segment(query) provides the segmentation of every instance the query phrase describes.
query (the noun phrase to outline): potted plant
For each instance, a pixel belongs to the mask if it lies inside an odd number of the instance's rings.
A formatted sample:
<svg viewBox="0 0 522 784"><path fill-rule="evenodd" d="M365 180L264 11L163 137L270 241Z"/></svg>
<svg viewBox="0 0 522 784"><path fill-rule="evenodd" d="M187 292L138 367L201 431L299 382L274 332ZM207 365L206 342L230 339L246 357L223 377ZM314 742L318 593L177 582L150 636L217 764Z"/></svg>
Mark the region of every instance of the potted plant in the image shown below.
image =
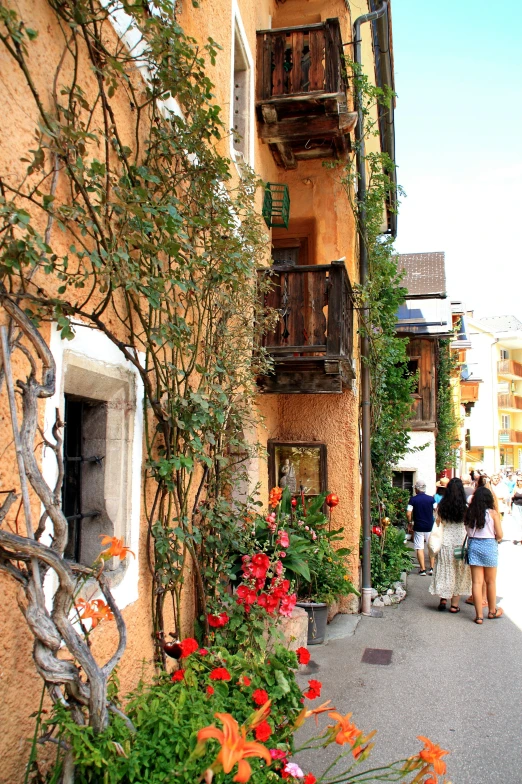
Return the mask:
<svg viewBox="0 0 522 784"><path fill-rule="evenodd" d="M306 610L309 619L308 636L308 644L318 644L324 641L328 616L329 606L340 597L358 593L350 579L344 559L351 551L347 548L336 548L335 543L341 541L343 529L331 530L329 520L323 511L325 495L321 495L309 503L308 508L303 509L302 503L296 506L295 525L300 534L308 543L306 559L310 574L309 581L299 576L296 581L297 604Z"/></svg>

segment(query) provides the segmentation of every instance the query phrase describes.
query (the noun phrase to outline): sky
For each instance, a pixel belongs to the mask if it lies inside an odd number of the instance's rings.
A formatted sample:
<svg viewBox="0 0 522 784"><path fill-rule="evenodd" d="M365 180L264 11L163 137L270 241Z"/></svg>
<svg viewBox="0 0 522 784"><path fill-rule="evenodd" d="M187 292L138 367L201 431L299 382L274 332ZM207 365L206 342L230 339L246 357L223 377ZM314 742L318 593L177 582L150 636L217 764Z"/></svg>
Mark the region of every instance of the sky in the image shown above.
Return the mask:
<svg viewBox="0 0 522 784"><path fill-rule="evenodd" d="M513 314L522 320L522 51L522 4L513 0L392 0L392 12L396 91L396 151L399 182L407 194L400 207L396 248L401 253L445 251L447 291L452 300L460 300L478 316Z"/></svg>

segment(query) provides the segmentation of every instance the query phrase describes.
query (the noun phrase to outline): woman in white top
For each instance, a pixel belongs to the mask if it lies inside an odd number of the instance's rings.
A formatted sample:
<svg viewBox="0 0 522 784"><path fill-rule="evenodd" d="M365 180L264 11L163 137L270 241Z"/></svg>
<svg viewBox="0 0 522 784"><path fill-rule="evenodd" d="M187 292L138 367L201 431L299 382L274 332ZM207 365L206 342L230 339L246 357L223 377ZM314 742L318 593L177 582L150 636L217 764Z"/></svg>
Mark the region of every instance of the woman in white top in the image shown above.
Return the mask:
<svg viewBox="0 0 522 784"><path fill-rule="evenodd" d="M489 619L501 618L503 612L502 608L496 608L496 576L498 561L498 542L502 540L502 530L500 516L496 509L493 495L487 487L478 487L466 512L465 519L467 534L469 538L468 553L468 562L471 566L472 580L472 593L476 614L475 623L482 624L483 620L482 599L483 584L485 583L489 610L488 615Z"/></svg>

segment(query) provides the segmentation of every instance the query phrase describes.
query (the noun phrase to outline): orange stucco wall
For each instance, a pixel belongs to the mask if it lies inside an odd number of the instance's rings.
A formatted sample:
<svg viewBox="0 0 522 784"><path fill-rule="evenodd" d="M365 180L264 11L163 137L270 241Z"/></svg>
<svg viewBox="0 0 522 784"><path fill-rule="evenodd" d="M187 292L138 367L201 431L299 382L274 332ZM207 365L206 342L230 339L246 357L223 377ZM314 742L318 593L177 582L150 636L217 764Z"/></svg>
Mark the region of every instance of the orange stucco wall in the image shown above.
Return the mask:
<svg viewBox="0 0 522 784"><path fill-rule="evenodd" d="M350 560L353 577L357 579L360 514L358 442L360 438L357 381L341 395L258 396L260 420L256 436L265 446L269 438L325 442L328 449L328 485L342 500L334 513L334 524L345 527L345 543L354 549ZM18 589L9 578L0 573L0 588L2 592L0 664L0 782L16 784L22 780L34 723L30 716L37 706L42 686L31 659L32 639L17 608ZM254 125L254 170L266 181L287 183L291 193L291 219L315 221L315 245L312 263L326 263L344 256L351 283L358 281L354 219L347 195L340 181L340 170L323 168L320 161L303 162L291 173L277 167L267 146L259 142ZM2 47L0 51L1 91L4 110L0 116L0 172L13 177L27 166L19 160L27 149L33 148L36 119L33 101L19 72ZM272 0L237 0L237 5L255 66L256 29L299 24L338 16L341 20L344 41L351 41L350 18L343 0L289 0L281 5ZM209 66L208 73L215 86L215 99L228 121L230 105L232 22L231 0L202 0L197 10L186 0L179 18L182 27L201 42L212 36L222 47L215 66ZM124 610L129 642L119 670L123 693L134 686L141 675L151 671L150 582L145 559L145 528L142 524L139 554L140 566L139 599ZM16 8L41 34L31 49L38 89L47 101L56 65L62 54L63 40L46 0L17 0ZM0 405L0 442L3 450L0 468L0 490L19 486L3 390ZM94 650L103 660L115 646L115 627L104 623L93 634ZM252 483L260 482L263 499L267 498L268 476L266 463L261 460L253 464ZM367 10L366 1L352 4L354 15ZM185 627L190 628L192 605L186 602ZM365 53L371 63L371 49L366 31ZM222 151L230 154L229 139L221 141ZM122 100L120 110L122 117L129 109ZM36 520L40 507L35 503L34 511Z"/></svg>

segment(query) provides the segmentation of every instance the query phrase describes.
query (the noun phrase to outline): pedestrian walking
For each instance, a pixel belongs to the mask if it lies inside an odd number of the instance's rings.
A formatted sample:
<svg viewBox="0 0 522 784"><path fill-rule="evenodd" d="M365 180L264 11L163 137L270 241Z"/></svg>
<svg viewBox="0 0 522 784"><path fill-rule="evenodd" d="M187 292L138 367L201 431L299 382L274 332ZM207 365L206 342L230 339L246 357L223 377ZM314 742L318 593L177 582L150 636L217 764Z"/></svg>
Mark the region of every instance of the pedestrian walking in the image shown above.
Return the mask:
<svg viewBox="0 0 522 784"><path fill-rule="evenodd" d="M488 619L497 619L503 615L503 609L496 606L496 579L498 560L498 542L502 540L502 528L500 514L495 508L495 504L492 492L486 486L477 489L465 514L466 531L469 538L468 553L468 562L471 568L472 582L472 593L476 614L475 623L483 624L482 594L484 582L486 587L489 612Z"/></svg>
<svg viewBox="0 0 522 784"><path fill-rule="evenodd" d="M415 495L410 498L407 507L407 518L410 525L413 523L413 539L414 547L419 565L419 576L433 575L433 569L434 559L430 555L430 567L427 573L425 566L425 561L424 548L427 543L434 524L434 510L436 506L434 498L426 493L426 485L424 481L420 480L415 483Z"/></svg>
<svg viewBox="0 0 522 784"><path fill-rule="evenodd" d="M469 566L465 561L454 559L454 548L461 545L466 534L464 519L467 508L467 503L463 483L460 478L452 478L445 489L445 493L438 506L435 527L442 527L442 542L439 550L435 557L435 562L432 581L429 588L430 593L440 597L438 609L442 611L446 609L447 601L450 600L450 613L455 614L461 611L459 605L461 595L467 595L471 590L471 571Z"/></svg>
<svg viewBox="0 0 522 784"><path fill-rule="evenodd" d="M498 506L498 511L502 517L507 510L507 505L511 495L507 486L498 473L491 476L491 490L496 497Z"/></svg>

